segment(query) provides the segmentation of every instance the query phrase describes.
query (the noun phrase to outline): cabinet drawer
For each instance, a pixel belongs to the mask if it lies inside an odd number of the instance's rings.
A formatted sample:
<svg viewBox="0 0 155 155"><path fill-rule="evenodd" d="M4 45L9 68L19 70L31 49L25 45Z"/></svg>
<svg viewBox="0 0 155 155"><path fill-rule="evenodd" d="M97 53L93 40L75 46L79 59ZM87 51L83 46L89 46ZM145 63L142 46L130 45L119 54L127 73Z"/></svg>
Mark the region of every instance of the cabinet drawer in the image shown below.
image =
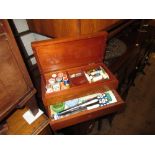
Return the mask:
<svg viewBox="0 0 155 155"><path fill-rule="evenodd" d="M111 113L116 112L120 110L124 107L124 103L120 96L118 94L115 90L112 90L112 91L116 98L117 102L111 104L105 105L101 107L95 108L90 110L86 110L81 112L75 113L77 114L72 114L68 116L66 116L57 120L51 119L50 124L53 130L57 130L70 126L83 122L100 117Z"/></svg>
<svg viewBox="0 0 155 155"><path fill-rule="evenodd" d="M100 63L98 63L91 65L87 65L69 69L61 71L68 74L74 71L75 69L77 73L79 72L83 73L88 70L95 69L93 68L98 68L101 66L109 76L109 79L105 80L100 80L95 82L89 83L87 79L85 80L87 81L86 83L73 86L70 84L70 88L68 89L63 90L55 92L49 93L45 93L45 82L43 82L43 77L42 80L42 84L43 100L45 105L48 106L55 103L62 102L83 96L83 94L87 95L88 94L92 94L98 91L103 91L101 92L111 89L117 89L118 83L117 79L115 77L104 64ZM45 81L48 81L50 76L52 76L53 72L46 74ZM69 79L70 83L71 83L72 83L70 77Z"/></svg>

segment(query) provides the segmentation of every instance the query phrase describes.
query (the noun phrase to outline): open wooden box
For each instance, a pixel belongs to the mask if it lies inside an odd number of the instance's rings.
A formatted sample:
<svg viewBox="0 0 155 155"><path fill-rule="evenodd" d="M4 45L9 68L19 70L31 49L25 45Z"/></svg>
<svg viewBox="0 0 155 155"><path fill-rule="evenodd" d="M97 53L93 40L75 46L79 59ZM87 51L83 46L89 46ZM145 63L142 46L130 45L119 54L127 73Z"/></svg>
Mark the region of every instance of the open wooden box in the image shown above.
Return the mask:
<svg viewBox="0 0 155 155"><path fill-rule="evenodd" d="M93 109L80 112L57 120L51 119L51 126L53 130L57 130L66 127L82 122L89 120L120 110L124 104L123 100L119 96L116 91L118 84L118 82L114 75L108 69L103 62L105 53L106 42L107 38L107 32L102 32L92 35L83 36L79 36L72 38L50 39L51 40L33 42L32 46L39 68L41 74L42 88L42 96L43 102L48 113L50 118L51 116L50 109L50 105L58 103L88 95L99 92L104 92L110 90L113 92L117 100L116 103ZM58 73L60 72L64 73L68 76L70 83L70 88L63 90L57 91L50 93L46 93L46 85L48 81L54 73ZM100 66L104 69L109 76L109 79L103 80L103 79L95 82L89 83L86 77L83 73L95 68L100 67ZM83 74L82 79L78 79L74 80L70 77L72 74L80 72Z"/></svg>

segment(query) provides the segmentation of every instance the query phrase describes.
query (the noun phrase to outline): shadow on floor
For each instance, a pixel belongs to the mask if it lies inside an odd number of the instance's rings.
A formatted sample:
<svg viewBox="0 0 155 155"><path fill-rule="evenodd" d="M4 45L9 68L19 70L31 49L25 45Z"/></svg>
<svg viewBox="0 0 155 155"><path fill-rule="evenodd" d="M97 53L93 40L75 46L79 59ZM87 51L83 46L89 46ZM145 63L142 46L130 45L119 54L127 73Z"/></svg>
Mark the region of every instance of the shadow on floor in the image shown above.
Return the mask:
<svg viewBox="0 0 155 155"><path fill-rule="evenodd" d="M126 102L126 107L124 111L123 112L116 115L113 120L111 125L110 127L109 122L106 118L102 119L102 127L99 132L97 129L98 124L95 121L95 126L93 130L90 134L95 134L100 135L104 134L111 135L137 135L155 134L155 56L154 52L151 56L149 61L151 64L150 66L146 66L144 72L145 70L146 75L139 75L135 80L135 87L131 87L129 91L129 93L125 102Z"/></svg>

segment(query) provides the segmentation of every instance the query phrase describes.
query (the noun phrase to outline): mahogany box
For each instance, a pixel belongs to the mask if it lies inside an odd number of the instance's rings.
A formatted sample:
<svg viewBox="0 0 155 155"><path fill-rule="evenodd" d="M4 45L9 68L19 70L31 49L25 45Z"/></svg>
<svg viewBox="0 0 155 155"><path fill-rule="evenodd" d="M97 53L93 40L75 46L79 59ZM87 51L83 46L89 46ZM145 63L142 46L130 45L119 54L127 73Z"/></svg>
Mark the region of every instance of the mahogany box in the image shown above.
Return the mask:
<svg viewBox="0 0 155 155"><path fill-rule="evenodd" d="M95 34L79 36L70 38L48 39L50 40L39 41L33 42L32 45L37 62L40 71L41 77L41 83L42 97L43 103L51 120L50 123L51 126L54 131L79 123L93 119L115 112L119 111L124 105L123 101L119 95L116 90L118 86L118 81L115 77L106 66L103 62L104 58L107 38L108 35L107 32L101 32ZM111 89L117 99L116 103L80 112L56 120L51 118L50 105L74 99L95 93L102 93ZM66 89L49 93L46 92L46 87L49 80L54 73L65 73L70 81L70 88ZM93 69L98 67L102 67L106 72L109 76L109 79L104 80L104 79L99 80L95 82L89 82L84 74L86 72ZM71 79L69 76L79 72L83 74L82 78Z"/></svg>

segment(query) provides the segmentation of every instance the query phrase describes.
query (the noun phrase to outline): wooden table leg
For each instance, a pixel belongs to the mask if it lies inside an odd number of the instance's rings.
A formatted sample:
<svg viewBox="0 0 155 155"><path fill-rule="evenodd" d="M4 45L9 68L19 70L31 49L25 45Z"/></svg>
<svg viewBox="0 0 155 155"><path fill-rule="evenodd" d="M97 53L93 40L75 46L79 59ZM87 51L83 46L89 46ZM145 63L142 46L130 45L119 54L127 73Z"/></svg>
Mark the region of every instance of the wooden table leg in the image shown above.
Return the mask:
<svg viewBox="0 0 155 155"><path fill-rule="evenodd" d="M29 108L34 116L38 113L39 110L37 104L35 96L33 96L29 101L27 104Z"/></svg>

